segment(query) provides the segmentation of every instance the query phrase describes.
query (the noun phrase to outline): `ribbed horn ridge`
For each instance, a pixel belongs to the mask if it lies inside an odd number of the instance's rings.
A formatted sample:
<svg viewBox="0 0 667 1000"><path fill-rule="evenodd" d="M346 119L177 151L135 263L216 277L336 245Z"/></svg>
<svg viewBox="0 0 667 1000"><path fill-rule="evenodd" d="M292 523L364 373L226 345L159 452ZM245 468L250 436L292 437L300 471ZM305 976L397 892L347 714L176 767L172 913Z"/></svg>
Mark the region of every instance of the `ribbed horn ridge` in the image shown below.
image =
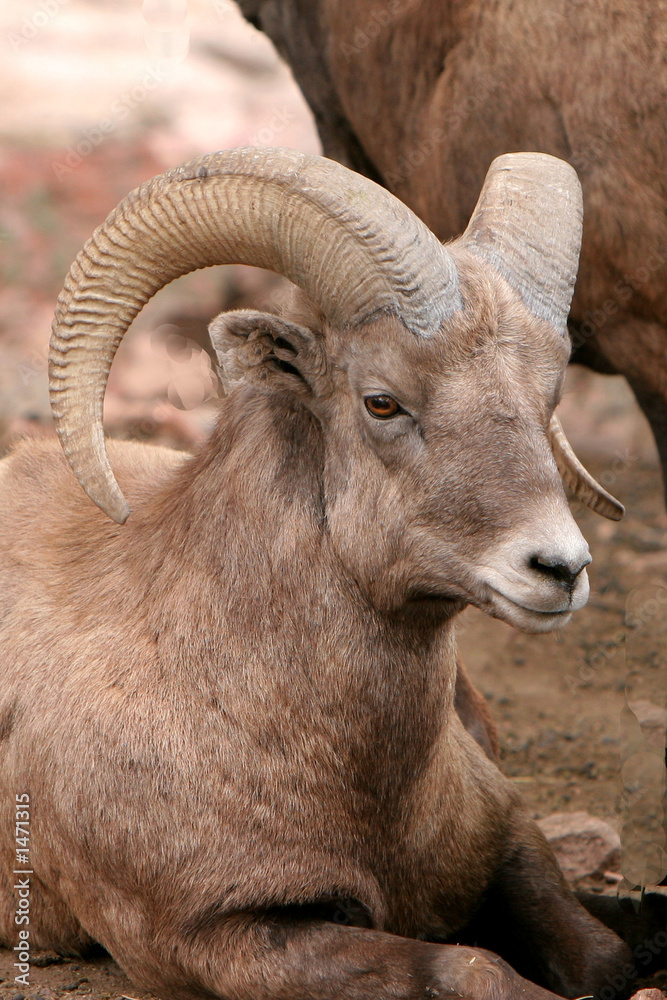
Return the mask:
<svg viewBox="0 0 667 1000"><path fill-rule="evenodd" d="M551 445L557 467L565 484L581 502L602 516L615 521L621 520L625 512L624 506L603 488L584 467L575 454L565 435L559 420L554 413L551 419L548 431Z"/></svg>
<svg viewBox="0 0 667 1000"><path fill-rule="evenodd" d="M497 157L489 169L479 200L462 240L469 250L485 258L521 296L528 309L538 318L547 320L564 335L576 277L581 242L583 205L581 187L575 171L568 163L549 155L538 153L515 153Z"/></svg>
<svg viewBox="0 0 667 1000"><path fill-rule="evenodd" d="M456 269L447 250L414 214L386 190L331 160L287 150L243 149L206 155L148 181L125 198L81 250L71 268L55 310L49 364L51 403L56 429L72 469L89 497L114 520L123 524L130 511L108 464L102 427L103 398L112 360L125 331L148 299L167 283L194 269L231 262L255 265L280 273L301 287L335 325L353 328L380 312L395 313L415 335L429 336L461 305Z"/></svg>
<svg viewBox="0 0 667 1000"><path fill-rule="evenodd" d="M581 187L575 171L568 163L547 154L537 153L514 153L498 157L492 163L470 222L460 241L466 248L487 261L518 293L533 315L549 322L564 336L577 272L582 232L583 203ZM549 426L549 436L556 463L564 482L582 502L601 515L618 521L624 514L624 507L592 477L578 460L567 439L555 414Z"/></svg>

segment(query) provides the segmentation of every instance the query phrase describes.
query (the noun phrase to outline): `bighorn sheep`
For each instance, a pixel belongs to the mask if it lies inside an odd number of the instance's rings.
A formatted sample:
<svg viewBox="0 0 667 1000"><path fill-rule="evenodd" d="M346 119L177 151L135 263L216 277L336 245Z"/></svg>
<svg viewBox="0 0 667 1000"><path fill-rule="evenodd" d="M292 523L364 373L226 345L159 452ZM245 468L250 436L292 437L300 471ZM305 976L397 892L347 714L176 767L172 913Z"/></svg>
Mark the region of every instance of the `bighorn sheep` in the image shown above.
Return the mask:
<svg viewBox="0 0 667 1000"><path fill-rule="evenodd" d="M651 426L657 443L667 490L667 271L667 132L664 113L667 97L667 20L663 7L649 0L500 0L496 3L410 0L238 0L244 15L269 35L288 62L314 114L324 152L386 186L418 214L440 239L449 239L463 230L490 162L496 155L517 149L539 150L569 161L579 173L584 193L585 219L580 268L570 316L574 359L600 372L624 374Z"/></svg>
<svg viewBox="0 0 667 1000"><path fill-rule="evenodd" d="M144 184L123 201L78 254L56 308L50 366L53 413L63 449L81 485L109 518L82 496L56 444L31 441L19 447L0 465L0 673L0 942L75 952L100 941L138 983L168 998L369 1000L443 995L544 1000L550 995L487 951L457 943L474 917L472 941L501 945L522 974L569 997L595 991L632 960L628 946L576 902L516 792L465 731L452 707L455 670L453 620L469 601L521 628L550 631L586 602L588 550L568 508L548 438L569 352L565 329L580 242L580 187L570 166L545 155L514 155L495 161L464 236L445 248L407 208L380 187L333 162L287 151L240 150L203 157ZM118 343L145 300L185 271L227 261L276 269L307 294L299 320L243 311L219 316L210 329L229 389L211 439L191 457L132 443L110 443L108 463L101 421L105 382ZM614 500L595 488L552 432L558 461L593 505L613 512ZM29 923L18 923L30 890Z"/></svg>

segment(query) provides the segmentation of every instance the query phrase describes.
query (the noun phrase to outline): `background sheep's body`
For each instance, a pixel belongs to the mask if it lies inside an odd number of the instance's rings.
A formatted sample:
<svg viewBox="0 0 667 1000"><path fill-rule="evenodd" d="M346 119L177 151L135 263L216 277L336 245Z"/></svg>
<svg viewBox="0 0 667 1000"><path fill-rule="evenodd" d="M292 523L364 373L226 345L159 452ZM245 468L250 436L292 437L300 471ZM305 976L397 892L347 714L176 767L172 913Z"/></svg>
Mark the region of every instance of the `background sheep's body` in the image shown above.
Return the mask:
<svg viewBox="0 0 667 1000"><path fill-rule="evenodd" d="M652 0L597 0L583 3L570 0L444 3L439 0L397 1L381 7L371 0L239 0L244 14L267 32L290 65L314 113L325 153L380 181L408 204L441 239L450 239L466 224L489 163L495 156L516 149L543 150L574 164L584 190L585 220L580 268L571 313L574 359L604 373L620 373L626 377L651 425L667 478L667 144L667 21L663 5Z"/></svg>

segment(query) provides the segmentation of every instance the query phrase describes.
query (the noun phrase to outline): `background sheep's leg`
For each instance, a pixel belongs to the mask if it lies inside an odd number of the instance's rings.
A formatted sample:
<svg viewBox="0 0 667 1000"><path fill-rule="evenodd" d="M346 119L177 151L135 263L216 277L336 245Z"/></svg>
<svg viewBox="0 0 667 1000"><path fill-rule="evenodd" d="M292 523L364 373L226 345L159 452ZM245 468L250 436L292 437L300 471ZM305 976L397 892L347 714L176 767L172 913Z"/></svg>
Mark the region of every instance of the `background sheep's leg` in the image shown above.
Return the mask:
<svg viewBox="0 0 667 1000"><path fill-rule="evenodd" d="M202 988L201 996L222 996L236 1000L309 1000L420 1000L430 997L454 995L472 1000L553 1000L553 994L521 979L502 959L476 948L431 944L362 928L319 922L282 919L279 913L271 918L249 914L225 920L213 933L202 930L201 939L193 939L189 951L199 968L193 972ZM180 982L166 980L159 991L164 1000L199 996L190 988L183 988L183 977L188 957L179 945Z"/></svg>
<svg viewBox="0 0 667 1000"><path fill-rule="evenodd" d="M467 941L478 941L500 952L524 976L542 983L559 994L570 997L597 993L611 978L633 963L631 951L621 939L587 912L567 886L551 850L538 827L522 810L516 810L503 859L486 895L485 904L464 934Z"/></svg>
<svg viewBox="0 0 667 1000"><path fill-rule="evenodd" d="M497 730L487 703L483 695L472 683L459 656L457 662L457 674L455 692L455 708L465 728L494 763L499 763L499 744Z"/></svg>
<svg viewBox="0 0 667 1000"><path fill-rule="evenodd" d="M654 378L662 380L662 390L651 390L646 388L645 381L629 376L627 378L641 408L650 425L656 442L662 470L664 495L667 503L667 349L663 349L662 367L654 370ZM667 333L665 333L665 343L667 343Z"/></svg>
<svg viewBox="0 0 667 1000"><path fill-rule="evenodd" d="M629 317L614 320L608 318L589 336L575 325L573 331L573 360L604 374L624 374L651 427L656 443L661 463L665 493L667 499L667 349L667 329L662 325Z"/></svg>

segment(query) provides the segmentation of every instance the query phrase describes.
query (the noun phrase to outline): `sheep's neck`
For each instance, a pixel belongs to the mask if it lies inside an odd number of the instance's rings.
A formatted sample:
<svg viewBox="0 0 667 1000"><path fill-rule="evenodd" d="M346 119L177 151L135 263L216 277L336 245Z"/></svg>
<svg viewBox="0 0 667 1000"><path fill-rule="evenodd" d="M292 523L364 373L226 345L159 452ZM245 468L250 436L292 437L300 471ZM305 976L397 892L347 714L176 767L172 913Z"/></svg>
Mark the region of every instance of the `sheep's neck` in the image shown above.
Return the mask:
<svg viewBox="0 0 667 1000"><path fill-rule="evenodd" d="M413 766L428 755L428 747L441 730L450 711L455 673L452 627L433 603L426 602L389 614L373 609L330 549L318 482L319 430L299 408L278 416L265 397L246 401L245 411L224 412L212 439L159 503L163 506L162 523L173 525L155 569L150 596L152 622L162 659L182 673L182 681L219 697L228 688L245 687L251 700L263 699L268 722L284 727L289 719L318 720L335 741L355 745L356 763L365 753L377 760L380 745L391 756L393 769Z"/></svg>

